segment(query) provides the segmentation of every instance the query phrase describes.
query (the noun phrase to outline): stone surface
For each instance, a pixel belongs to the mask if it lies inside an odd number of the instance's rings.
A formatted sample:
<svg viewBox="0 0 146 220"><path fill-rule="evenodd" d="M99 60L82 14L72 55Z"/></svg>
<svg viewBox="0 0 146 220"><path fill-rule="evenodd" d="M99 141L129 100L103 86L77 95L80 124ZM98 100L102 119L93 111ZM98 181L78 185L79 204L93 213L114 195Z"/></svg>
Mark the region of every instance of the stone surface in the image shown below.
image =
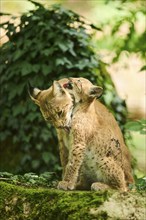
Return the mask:
<svg viewBox="0 0 146 220"><path fill-rule="evenodd" d="M0 219L3 220L41 220L82 220L104 220L108 219L121 220L146 220L146 213L145 206L146 204L145 193L132 192L122 193L115 191L101 191L97 192L91 191L63 191L54 189L44 188L34 188L18 186L7 183L0 181Z"/></svg>

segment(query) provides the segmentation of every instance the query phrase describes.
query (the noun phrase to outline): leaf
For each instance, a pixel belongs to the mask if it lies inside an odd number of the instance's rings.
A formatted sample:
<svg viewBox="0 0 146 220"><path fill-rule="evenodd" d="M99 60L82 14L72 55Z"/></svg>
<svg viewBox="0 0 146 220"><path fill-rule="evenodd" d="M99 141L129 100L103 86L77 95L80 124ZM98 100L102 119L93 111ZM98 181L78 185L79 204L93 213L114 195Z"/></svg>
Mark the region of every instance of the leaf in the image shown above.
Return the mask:
<svg viewBox="0 0 146 220"><path fill-rule="evenodd" d="M32 65L26 62L25 62L21 64L23 65L22 66L21 70L22 76L25 76L31 73L33 69Z"/></svg>
<svg viewBox="0 0 146 220"><path fill-rule="evenodd" d="M40 17L38 16L33 16L32 19L34 21L39 21L40 19Z"/></svg>
<svg viewBox="0 0 146 220"><path fill-rule="evenodd" d="M13 57L13 61L15 61L19 59L24 53L22 50L17 50L14 55Z"/></svg>
<svg viewBox="0 0 146 220"><path fill-rule="evenodd" d="M32 70L36 73L38 73L38 72L40 69L40 65L38 64L36 64L32 66Z"/></svg>
<svg viewBox="0 0 146 220"><path fill-rule="evenodd" d="M50 153L48 152L43 152L42 157L45 163L48 164L48 163L50 159Z"/></svg>
<svg viewBox="0 0 146 220"><path fill-rule="evenodd" d="M8 13L0 12L0 16L4 16L8 15L8 16L12 14Z"/></svg>
<svg viewBox="0 0 146 220"><path fill-rule="evenodd" d="M144 66L140 69L140 73L141 72L146 70L146 65Z"/></svg>
<svg viewBox="0 0 146 220"><path fill-rule="evenodd" d="M128 122L125 126L125 128L129 129L127 130L136 131L140 131L142 128L141 122L140 124L137 120L137 122Z"/></svg>
<svg viewBox="0 0 146 220"><path fill-rule="evenodd" d="M15 117L21 113L24 107L21 105L19 105L13 108L13 116Z"/></svg>
<svg viewBox="0 0 146 220"><path fill-rule="evenodd" d="M64 65L64 63L63 59L59 58L57 58L56 61L56 66L63 65Z"/></svg>
<svg viewBox="0 0 146 220"><path fill-rule="evenodd" d="M14 175L8 172L0 172L0 177L9 178L13 176Z"/></svg>
<svg viewBox="0 0 146 220"><path fill-rule="evenodd" d="M102 29L98 27L93 24L89 25L94 29L98 31L104 31Z"/></svg>
<svg viewBox="0 0 146 220"><path fill-rule="evenodd" d="M33 122L37 117L37 115L35 113L31 112L30 112L28 116L30 122Z"/></svg>
<svg viewBox="0 0 146 220"><path fill-rule="evenodd" d="M48 57L50 55L52 55L55 50L55 48L54 47L50 47L50 48L45 49L42 51L42 55L43 54Z"/></svg>
<svg viewBox="0 0 146 220"><path fill-rule="evenodd" d="M41 174L40 177L42 177L48 181L52 179L55 175L55 173L53 172L45 172Z"/></svg>
<svg viewBox="0 0 146 220"><path fill-rule="evenodd" d="M43 73L45 76L49 74L51 72L51 68L48 66L49 65L43 64L41 68Z"/></svg>
<svg viewBox="0 0 146 220"><path fill-rule="evenodd" d="M83 60L79 60L79 61L75 66L81 70L82 70L89 65L90 65L90 63L88 59L81 59Z"/></svg>
<svg viewBox="0 0 146 220"><path fill-rule="evenodd" d="M27 0L32 3L36 6L41 7L39 8L44 8L43 5L37 2L32 0Z"/></svg>
<svg viewBox="0 0 146 220"><path fill-rule="evenodd" d="M17 93L17 88L16 87L12 89L9 93L8 100L10 101L15 98L13 97L16 97Z"/></svg>
<svg viewBox="0 0 146 220"><path fill-rule="evenodd" d="M146 125L146 119L140 119L139 122L145 125Z"/></svg>
<svg viewBox="0 0 146 220"><path fill-rule="evenodd" d="M65 57L61 58L57 58L56 61L56 66L67 64L71 65L72 63Z"/></svg>
<svg viewBox="0 0 146 220"><path fill-rule="evenodd" d="M38 169L38 168L40 165L40 160L33 160L32 163L32 168L34 169Z"/></svg>
<svg viewBox="0 0 146 220"><path fill-rule="evenodd" d="M68 48L65 44L61 43L58 43L59 48L64 52L65 52L69 49Z"/></svg>
<svg viewBox="0 0 146 220"><path fill-rule="evenodd" d="M146 133L146 128L145 130L141 130L140 133L141 134L145 135Z"/></svg>

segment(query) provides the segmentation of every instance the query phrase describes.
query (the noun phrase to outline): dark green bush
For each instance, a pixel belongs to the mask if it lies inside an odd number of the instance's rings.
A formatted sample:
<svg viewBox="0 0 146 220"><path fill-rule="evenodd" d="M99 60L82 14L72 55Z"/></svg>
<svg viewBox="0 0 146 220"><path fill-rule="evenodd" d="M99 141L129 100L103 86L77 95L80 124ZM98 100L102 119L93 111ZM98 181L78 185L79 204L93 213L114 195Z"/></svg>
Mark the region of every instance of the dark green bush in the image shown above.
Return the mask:
<svg viewBox="0 0 146 220"><path fill-rule="evenodd" d="M28 12L20 17L20 23L16 24L14 17L0 26L6 30L6 34L9 40L1 46L0 50L1 56L0 64L1 92L0 108L1 114L0 129L1 133L0 137L1 145L6 148L15 146L22 154L21 163L16 166L16 172L42 172L46 170L51 171L56 171L60 169L58 155L58 151L56 134L53 128L45 123L38 108L32 102L29 97L26 89L26 85L28 81L41 89L48 88L54 79L72 76L77 77L81 76L87 78L96 84L103 86L105 92L102 101L114 112L122 128L125 122L127 114L125 104L117 95L115 89L109 76L105 69L105 65L96 54L94 48L92 41L92 34L97 28L93 25L86 24L83 18L71 11L63 8L58 5L54 5L48 10L40 4L32 2L36 5L36 9ZM1 158L1 163L3 163L3 158Z"/></svg>

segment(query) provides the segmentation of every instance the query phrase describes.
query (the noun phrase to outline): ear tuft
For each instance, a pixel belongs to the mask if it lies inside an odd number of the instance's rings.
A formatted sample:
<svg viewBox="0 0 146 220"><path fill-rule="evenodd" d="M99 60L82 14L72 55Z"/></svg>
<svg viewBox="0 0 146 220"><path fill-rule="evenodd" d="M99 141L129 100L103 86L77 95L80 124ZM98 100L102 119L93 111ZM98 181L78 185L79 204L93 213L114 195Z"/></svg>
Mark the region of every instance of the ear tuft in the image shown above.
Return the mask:
<svg viewBox="0 0 146 220"><path fill-rule="evenodd" d="M29 93L30 97L36 98L41 91L40 89L32 87L32 86L29 81L27 84L28 91L28 95Z"/></svg>
<svg viewBox="0 0 146 220"><path fill-rule="evenodd" d="M103 88L98 86L94 86L92 87L91 87L89 92L89 96L93 98L100 98L103 93Z"/></svg>
<svg viewBox="0 0 146 220"><path fill-rule="evenodd" d="M41 91L42 90L40 90L37 88L33 88L29 82L28 82L27 86L28 90L28 93L30 97L35 103L35 104L39 105L39 100L38 102L37 97Z"/></svg>

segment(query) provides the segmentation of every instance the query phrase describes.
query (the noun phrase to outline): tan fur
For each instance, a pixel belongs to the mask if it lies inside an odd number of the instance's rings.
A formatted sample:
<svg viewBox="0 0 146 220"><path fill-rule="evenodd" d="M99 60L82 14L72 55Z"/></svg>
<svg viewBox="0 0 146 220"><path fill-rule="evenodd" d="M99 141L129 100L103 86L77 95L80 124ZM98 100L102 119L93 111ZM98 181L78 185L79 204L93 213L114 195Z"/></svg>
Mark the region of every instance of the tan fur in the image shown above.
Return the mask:
<svg viewBox="0 0 146 220"><path fill-rule="evenodd" d="M68 92L67 93L65 89L60 89L58 83L58 82L54 82L52 86L49 89L45 90L41 90L37 88L34 88L32 94L30 94L31 99L40 107L40 110L44 118L47 122L52 123L55 127L56 128L59 142L59 148L61 164L63 169L63 174L68 161L68 149L69 143L68 138L71 121L71 115L73 107L73 101L71 97ZM59 82L62 85L68 82L68 79L61 79Z"/></svg>
<svg viewBox="0 0 146 220"><path fill-rule="evenodd" d="M57 130L60 146L60 155L63 168L63 180L58 185L58 189L71 190L78 188L81 189L89 189L90 187L94 190L104 189L110 187L117 188L123 191L127 191L127 185L133 182L133 178L131 174L130 159L129 153L126 147L119 127L112 114L107 110L107 108L94 98L101 96L101 88L99 87L93 86L91 82L83 78L74 78L70 80L73 86L72 89L65 86L66 90L62 87L59 87L55 94L52 88L41 92L36 99L39 104L42 113L45 118L51 117L53 123ZM64 114L59 117L57 115L58 108L64 110ZM67 79L60 80L61 85L68 83Z"/></svg>

